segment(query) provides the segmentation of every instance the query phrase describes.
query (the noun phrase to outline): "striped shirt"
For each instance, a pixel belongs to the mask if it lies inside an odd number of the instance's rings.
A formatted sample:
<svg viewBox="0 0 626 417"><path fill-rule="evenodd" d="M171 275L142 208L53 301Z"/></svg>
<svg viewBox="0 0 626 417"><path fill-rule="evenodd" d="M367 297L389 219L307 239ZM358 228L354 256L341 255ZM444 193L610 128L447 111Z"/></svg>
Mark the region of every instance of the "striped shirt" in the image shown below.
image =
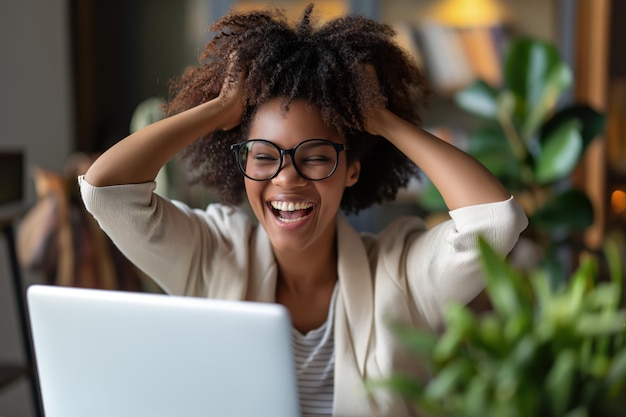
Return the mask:
<svg viewBox="0 0 626 417"><path fill-rule="evenodd" d="M292 327L292 335L298 380L301 413L303 417L326 416L332 416L334 392L334 366L335 362L333 322L334 308L337 291L337 285L333 292L327 318L324 324L318 328L310 331L304 335Z"/></svg>

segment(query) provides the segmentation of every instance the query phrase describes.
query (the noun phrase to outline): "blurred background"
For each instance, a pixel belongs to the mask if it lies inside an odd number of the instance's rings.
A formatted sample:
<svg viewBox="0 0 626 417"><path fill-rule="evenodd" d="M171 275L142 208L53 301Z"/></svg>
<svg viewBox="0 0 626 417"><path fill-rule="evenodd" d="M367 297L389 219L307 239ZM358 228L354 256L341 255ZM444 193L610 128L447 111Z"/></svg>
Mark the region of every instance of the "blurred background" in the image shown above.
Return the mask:
<svg viewBox="0 0 626 417"><path fill-rule="evenodd" d="M32 247L16 247L17 233L27 215L52 191L73 194L76 174L89 164L89 157L103 151L128 134L141 103L166 97L168 80L197 62L197 55L209 38L208 27L231 8L250 9L268 5L263 1L213 0L2 0L0 6L0 223L4 231L0 244L0 417L28 417L40 415L29 369L29 342L24 332L24 307L20 295L29 283L52 279L34 266ZM436 92L423 117L425 127L459 146L465 146L471 133L483 120L460 107L455 95L479 79L496 89L504 83L503 62L510 40L522 35L553 44L573 75L572 85L561 97L557 107L583 101L606 116L605 128L588 147L565 182L587 193L594 210L593 221L578 234L587 248L599 247L605 235L612 230L623 230L626 223L626 61L619 42L626 40L626 31L617 18L626 15L626 2L617 0L317 0L316 15L322 20L353 13L368 16L393 25L398 30L398 42L423 66ZM362 230L376 230L394 215L410 212L430 214L420 202L420 185L412 186L402 193L397 203L374 208L351 220ZM171 175L165 193L200 207L211 199L210 191L193 189ZM295 20L309 1L273 1ZM132 285L116 283L111 286L132 290Z"/></svg>

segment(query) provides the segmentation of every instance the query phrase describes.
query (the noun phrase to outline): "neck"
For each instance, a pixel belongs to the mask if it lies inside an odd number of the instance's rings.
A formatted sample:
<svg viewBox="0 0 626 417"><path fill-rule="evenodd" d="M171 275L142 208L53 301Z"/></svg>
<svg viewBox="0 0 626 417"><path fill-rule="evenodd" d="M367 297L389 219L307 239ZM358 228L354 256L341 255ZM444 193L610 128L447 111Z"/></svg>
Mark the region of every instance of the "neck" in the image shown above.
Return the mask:
<svg viewBox="0 0 626 417"><path fill-rule="evenodd" d="M337 279L337 252L335 239L332 240L333 244L325 245L317 245L317 247L304 251L275 253L278 269L278 285L281 290L297 294L306 294L320 289L326 287L330 284L334 284Z"/></svg>

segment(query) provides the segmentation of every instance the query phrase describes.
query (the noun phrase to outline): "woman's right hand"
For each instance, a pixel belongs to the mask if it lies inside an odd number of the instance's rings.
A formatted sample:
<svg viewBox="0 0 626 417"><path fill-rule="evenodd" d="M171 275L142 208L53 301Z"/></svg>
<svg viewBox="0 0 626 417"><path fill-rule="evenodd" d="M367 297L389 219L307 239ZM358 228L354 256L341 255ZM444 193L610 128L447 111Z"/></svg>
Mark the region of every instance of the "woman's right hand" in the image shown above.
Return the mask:
<svg viewBox="0 0 626 417"><path fill-rule="evenodd" d="M244 98L245 73L243 71L238 73L233 73L229 70L229 74L225 79L217 99L223 108L223 120L221 130L229 130L234 128L240 124L243 115L245 103Z"/></svg>
<svg viewBox="0 0 626 417"><path fill-rule="evenodd" d="M222 122L221 130L229 130L234 128L240 124L243 115L245 103L244 99L245 71L237 69L237 53L233 51L230 54L225 78L222 85L217 101L223 107L223 112L221 116Z"/></svg>

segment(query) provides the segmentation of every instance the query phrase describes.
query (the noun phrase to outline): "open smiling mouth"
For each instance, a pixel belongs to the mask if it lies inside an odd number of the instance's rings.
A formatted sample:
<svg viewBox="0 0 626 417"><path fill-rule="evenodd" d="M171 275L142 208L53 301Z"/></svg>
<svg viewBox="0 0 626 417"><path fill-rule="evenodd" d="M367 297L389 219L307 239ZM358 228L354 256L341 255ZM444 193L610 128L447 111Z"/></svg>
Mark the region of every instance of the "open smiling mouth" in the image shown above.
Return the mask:
<svg viewBox="0 0 626 417"><path fill-rule="evenodd" d="M313 211L313 204L305 202L289 202L271 201L270 205L275 216L281 221L287 223L293 223L301 220L308 216Z"/></svg>

